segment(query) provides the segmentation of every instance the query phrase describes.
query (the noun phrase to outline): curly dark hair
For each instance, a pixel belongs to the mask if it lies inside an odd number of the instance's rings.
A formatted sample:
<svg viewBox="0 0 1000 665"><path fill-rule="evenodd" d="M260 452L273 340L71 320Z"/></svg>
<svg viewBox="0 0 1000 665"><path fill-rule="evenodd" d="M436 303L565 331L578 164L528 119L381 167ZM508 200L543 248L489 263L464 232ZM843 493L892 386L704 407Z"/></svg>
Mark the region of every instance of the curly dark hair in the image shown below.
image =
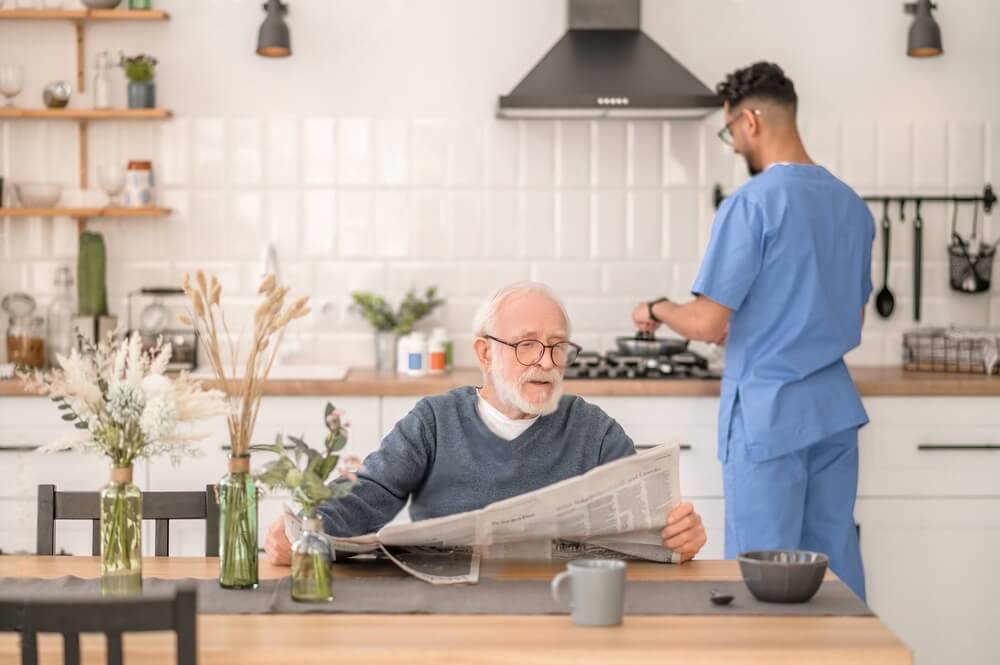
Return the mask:
<svg viewBox="0 0 1000 665"><path fill-rule="evenodd" d="M753 98L773 102L795 110L798 100L794 85L777 64L768 62L757 62L747 67L739 69L727 75L724 81L717 84L716 92L732 109L748 98Z"/></svg>

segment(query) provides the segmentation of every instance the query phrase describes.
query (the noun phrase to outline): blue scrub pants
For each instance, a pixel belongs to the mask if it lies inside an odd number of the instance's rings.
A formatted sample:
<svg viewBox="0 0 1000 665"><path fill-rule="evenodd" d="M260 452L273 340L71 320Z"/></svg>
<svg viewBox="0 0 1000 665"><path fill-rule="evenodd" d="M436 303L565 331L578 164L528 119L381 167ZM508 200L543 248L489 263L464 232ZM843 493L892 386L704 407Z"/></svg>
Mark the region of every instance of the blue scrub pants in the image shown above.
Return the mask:
<svg viewBox="0 0 1000 665"><path fill-rule="evenodd" d="M741 405L736 404L732 418L727 459L723 466L725 501L725 557L732 560L741 552L765 549L802 549L826 553L830 560L830 569L861 598L865 600L865 580L856 528L853 516L858 478L858 429L852 428L797 451L763 462L753 462L747 458L747 442L741 414Z"/></svg>

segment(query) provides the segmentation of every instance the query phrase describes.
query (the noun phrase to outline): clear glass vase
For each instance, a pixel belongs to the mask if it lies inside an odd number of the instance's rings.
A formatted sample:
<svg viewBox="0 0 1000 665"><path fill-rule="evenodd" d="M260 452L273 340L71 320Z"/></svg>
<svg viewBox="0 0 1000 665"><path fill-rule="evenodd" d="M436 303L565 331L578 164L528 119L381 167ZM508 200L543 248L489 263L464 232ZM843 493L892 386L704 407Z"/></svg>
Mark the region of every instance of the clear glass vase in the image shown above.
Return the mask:
<svg viewBox="0 0 1000 665"><path fill-rule="evenodd" d="M332 551L323 533L322 525L319 518L309 518L304 521L304 531L292 546L292 570L291 593L293 601L304 602L329 602L333 600L332 585Z"/></svg>
<svg viewBox="0 0 1000 665"><path fill-rule="evenodd" d="M101 559L101 592L106 595L125 595L141 593L142 584L141 536L142 516L142 494L138 487L132 483L132 467L113 468L110 481L100 492Z"/></svg>
<svg viewBox="0 0 1000 665"><path fill-rule="evenodd" d="M375 363L376 371L381 374L395 374L397 370L397 359L396 355L398 338L392 331L377 331L374 333L375 353Z"/></svg>
<svg viewBox="0 0 1000 665"><path fill-rule="evenodd" d="M249 455L230 456L229 473L219 482L219 497L220 561L219 582L222 587L234 589L256 588L258 584L257 506L258 498L257 488L249 469Z"/></svg>

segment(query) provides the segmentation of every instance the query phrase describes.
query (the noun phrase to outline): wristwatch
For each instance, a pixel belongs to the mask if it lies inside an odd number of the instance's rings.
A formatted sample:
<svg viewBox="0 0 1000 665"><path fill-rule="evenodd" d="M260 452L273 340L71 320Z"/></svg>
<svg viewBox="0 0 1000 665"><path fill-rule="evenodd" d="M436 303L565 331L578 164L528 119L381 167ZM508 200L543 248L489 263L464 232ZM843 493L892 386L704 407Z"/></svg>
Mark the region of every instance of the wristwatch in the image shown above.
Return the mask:
<svg viewBox="0 0 1000 665"><path fill-rule="evenodd" d="M654 306L662 302L669 302L669 299L665 297L661 297L657 299L649 302L648 301L647 306L649 317L652 321L659 323L663 323L660 319L656 317L653 310Z"/></svg>

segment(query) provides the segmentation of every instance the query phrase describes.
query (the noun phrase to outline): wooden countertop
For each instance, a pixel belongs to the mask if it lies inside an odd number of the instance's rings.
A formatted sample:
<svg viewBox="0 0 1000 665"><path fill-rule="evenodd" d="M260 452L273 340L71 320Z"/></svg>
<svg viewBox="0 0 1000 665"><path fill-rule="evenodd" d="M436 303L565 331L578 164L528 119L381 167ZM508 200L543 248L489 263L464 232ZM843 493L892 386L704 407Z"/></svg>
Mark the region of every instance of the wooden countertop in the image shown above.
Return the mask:
<svg viewBox="0 0 1000 665"><path fill-rule="evenodd" d="M842 664L911 665L912 653L875 617L636 616L628 617L620 628L583 628L572 625L566 616L312 614L308 615L200 615L197 628L199 657L201 664L266 665L334 660L372 665L410 663L538 664L545 663L696 663L703 665ZM34 557L4 556L0 558L0 577L96 576L99 570L96 557ZM739 579L735 561L698 561L678 566L630 562L628 575L633 579L684 580ZM174 663L174 638L171 633L129 634L124 641L125 662ZM164 578L189 577L212 579L217 573L217 559L171 558L144 559L144 574ZM548 579L563 566L545 563L498 564L483 570L484 576L524 579ZM104 638L86 635L81 640L83 662L103 662ZM0 632L0 662L18 662L18 636ZM41 662L52 662L61 651L61 637L48 635L39 640ZM288 575L288 568L276 568L261 560L261 578ZM334 578L355 574L350 566L337 566Z"/></svg>
<svg viewBox="0 0 1000 665"><path fill-rule="evenodd" d="M370 368L355 368L344 380L290 379L270 380L265 389L265 395L286 396L420 396L440 393L464 385L479 385L482 376L478 370L463 368L445 375L416 378L378 374ZM1000 396L1000 376L905 371L900 368L857 367L850 370L862 396ZM720 390L720 381L712 380L567 380L565 386L568 393L590 396L641 396L718 397ZM18 380L0 381L0 396L25 396ZM218 382L205 380L205 387L218 387Z"/></svg>

